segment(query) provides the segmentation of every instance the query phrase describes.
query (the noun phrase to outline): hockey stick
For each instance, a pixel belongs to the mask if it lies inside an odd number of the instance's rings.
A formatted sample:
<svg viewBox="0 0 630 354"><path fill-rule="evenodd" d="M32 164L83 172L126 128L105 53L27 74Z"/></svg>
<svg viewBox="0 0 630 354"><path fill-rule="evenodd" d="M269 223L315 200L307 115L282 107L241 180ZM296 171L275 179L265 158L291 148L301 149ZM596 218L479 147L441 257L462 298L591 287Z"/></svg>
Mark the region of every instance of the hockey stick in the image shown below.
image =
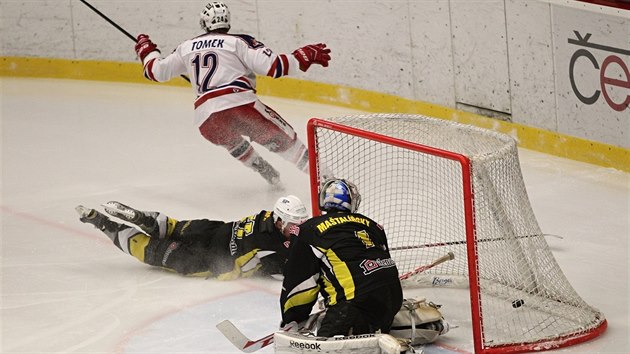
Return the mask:
<svg viewBox="0 0 630 354"><path fill-rule="evenodd" d="M392 251L397 251L411 249L425 248L445 246L449 246L466 244L467 240L459 240L461 241L456 241L440 242L423 244L419 245L393 247L389 249ZM535 235L525 235L514 237L517 239L524 238L528 238L542 236L552 237L560 239L563 239L563 237L558 235L548 234L537 234ZM504 237L498 237L496 238L481 239L476 242L485 242L504 241L508 239Z"/></svg>
<svg viewBox="0 0 630 354"><path fill-rule="evenodd" d="M454 259L455 255L451 252L448 252L447 254L437 259L430 264L421 266L415 269L400 276L400 280L404 280L408 278L413 275L423 272L440 264L450 260Z"/></svg>
<svg viewBox="0 0 630 354"><path fill-rule="evenodd" d="M247 337L229 320L225 320L216 325L217 328L232 344L243 352L247 353L251 353L263 348L273 343L274 339L274 332L257 340L252 340ZM449 260L454 259L454 255L451 251L447 254L437 259L430 264L421 266L411 271L400 276L400 280L406 279L412 275L418 274ZM284 331L289 331L293 329L293 327L283 328Z"/></svg>
<svg viewBox="0 0 630 354"><path fill-rule="evenodd" d="M135 43L137 42L135 37L128 32L116 23L113 21L107 16L91 5L91 4L84 0L80 0L80 1L97 14L129 38ZM189 78L188 77L184 75L180 75L182 78L189 82L190 82Z"/></svg>
<svg viewBox="0 0 630 354"><path fill-rule="evenodd" d="M117 29L128 37L135 42L137 42L136 41L135 37L121 27L101 12L86 1L84 0L79 0L92 10Z"/></svg>
<svg viewBox="0 0 630 354"><path fill-rule="evenodd" d="M248 353L254 352L273 343L275 332L257 340L251 340L242 333L233 323L228 320L225 320L216 325L219 330L232 344L243 352ZM291 326L283 329L285 331L291 331L295 326Z"/></svg>
<svg viewBox="0 0 630 354"><path fill-rule="evenodd" d="M252 341L243 334L233 323L228 320L225 320L216 325L219 330L231 343L242 351L242 352L249 353L256 351L272 343L273 343L274 332L260 339Z"/></svg>

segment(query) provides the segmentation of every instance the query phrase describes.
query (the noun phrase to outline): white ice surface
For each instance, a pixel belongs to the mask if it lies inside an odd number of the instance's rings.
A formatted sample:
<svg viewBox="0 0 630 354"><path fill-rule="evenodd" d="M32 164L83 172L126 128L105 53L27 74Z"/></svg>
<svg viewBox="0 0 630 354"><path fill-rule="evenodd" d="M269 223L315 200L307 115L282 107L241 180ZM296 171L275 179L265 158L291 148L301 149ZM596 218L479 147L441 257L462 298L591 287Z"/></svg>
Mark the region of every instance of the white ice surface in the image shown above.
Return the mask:
<svg viewBox="0 0 630 354"><path fill-rule="evenodd" d="M261 148L259 152L280 169L287 189L283 192L270 191L263 179L230 157L227 152L206 142L192 125L192 98L188 89L154 85L58 80L0 78L2 172L0 209L1 231L1 352L11 353L239 353L213 326L223 319L230 319L251 338L260 338L275 330L280 320L278 298L281 283L270 280L243 280L228 282L184 277L145 265L119 251L101 232L78 221L74 208L78 203L91 207L116 199L144 210L159 210L179 219L203 218L234 220L272 206L279 195L292 193L306 201L310 199L307 177L292 166ZM520 150L521 165L532 205L544 233L562 235L565 239L547 238L556 258L578 293L590 304L604 311L610 326L600 339L557 351L569 353L629 353L629 302L630 174L533 152ZM293 124L304 142L306 119L355 113L359 111L263 96L263 100ZM437 345L426 348L427 353L466 353L471 351L469 325L458 319L457 326ZM465 318L466 310L444 307L446 316ZM430 299L439 303L440 293L430 293Z"/></svg>

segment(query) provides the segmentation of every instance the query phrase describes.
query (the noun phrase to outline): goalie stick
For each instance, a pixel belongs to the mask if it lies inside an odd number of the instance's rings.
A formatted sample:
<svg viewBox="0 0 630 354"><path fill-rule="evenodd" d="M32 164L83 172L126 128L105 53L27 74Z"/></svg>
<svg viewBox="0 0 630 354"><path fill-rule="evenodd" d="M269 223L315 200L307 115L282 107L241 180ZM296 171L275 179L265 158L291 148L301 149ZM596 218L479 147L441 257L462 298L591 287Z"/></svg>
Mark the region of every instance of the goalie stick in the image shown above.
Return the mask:
<svg viewBox="0 0 630 354"><path fill-rule="evenodd" d="M217 328L232 344L243 352L250 353L254 352L273 343L274 333L272 333L264 337L257 340L251 340L244 335L230 320L225 320L216 325ZM294 326L283 329L286 331L292 330Z"/></svg>
<svg viewBox="0 0 630 354"><path fill-rule="evenodd" d="M274 332L257 340L252 340L247 337L229 320L224 320L216 325L216 327L233 345L243 352L247 353L251 353L263 348L273 343L274 339ZM454 259L454 255L452 252L448 252L447 254L435 260L430 264L421 266L411 271L400 276L401 280L407 279L412 275L418 274L447 261ZM293 326L288 328L283 328L284 331L289 331L295 328Z"/></svg>
<svg viewBox="0 0 630 354"><path fill-rule="evenodd" d="M274 333L272 333L260 339L252 341L244 335L242 333L233 323L228 320L225 320L216 325L219 330L231 343L242 351L242 352L249 353L256 351L272 343L273 339Z"/></svg>

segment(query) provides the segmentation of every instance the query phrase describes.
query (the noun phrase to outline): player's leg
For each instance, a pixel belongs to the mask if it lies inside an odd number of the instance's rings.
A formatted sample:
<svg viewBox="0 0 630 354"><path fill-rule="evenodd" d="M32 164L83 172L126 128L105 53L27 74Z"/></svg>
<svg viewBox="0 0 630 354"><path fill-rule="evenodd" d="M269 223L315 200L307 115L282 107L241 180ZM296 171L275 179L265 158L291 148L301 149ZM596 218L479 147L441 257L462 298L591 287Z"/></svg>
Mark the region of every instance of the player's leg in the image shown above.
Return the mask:
<svg viewBox="0 0 630 354"><path fill-rule="evenodd" d="M366 310L371 311L374 321L382 333L389 333L392 325L393 319L401 308L403 300L403 293L399 281L390 286L383 287L379 290L372 292L371 298L365 304ZM383 310L374 312L375 307Z"/></svg>
<svg viewBox="0 0 630 354"><path fill-rule="evenodd" d="M183 220L175 223L173 229L166 238L155 240L148 244L145 251L145 262L149 264L172 270L180 274L192 276L210 276L218 274L224 267L229 267L233 262L228 246L232 230L232 224L219 221L201 220Z"/></svg>
<svg viewBox="0 0 630 354"><path fill-rule="evenodd" d="M146 233L153 237L160 238L168 237L173 230L177 221L160 212L150 211L144 211L138 210L117 201L111 201L102 205L107 213L123 220L134 224L141 228Z"/></svg>
<svg viewBox="0 0 630 354"><path fill-rule="evenodd" d="M336 335L354 335L379 332L389 333L394 317L400 309L403 298L400 286L384 286L360 298L356 298L350 301L343 301L327 309L318 332L318 336L324 336L328 337Z"/></svg>
<svg viewBox="0 0 630 354"><path fill-rule="evenodd" d="M286 160L294 164L301 171L308 173L308 150L302 141L298 138L296 133L292 126L287 122L276 112L271 108L267 106L260 101L255 101L253 107L258 114L251 116L250 124L252 125L250 138L254 141L264 146L269 150L279 155Z"/></svg>
<svg viewBox="0 0 630 354"><path fill-rule="evenodd" d="M331 337L337 335L349 335L360 334L362 327L365 327L365 323L358 318L358 314L351 302L347 301L342 301L327 308L320 327L318 328L317 335L323 337Z"/></svg>
<svg viewBox="0 0 630 354"><path fill-rule="evenodd" d="M251 144L240 135L238 138L239 141L233 149L229 149L230 154L235 158L240 161L246 166L251 168L262 176L271 185L280 185L280 173L269 163L256 152Z"/></svg>
<svg viewBox="0 0 630 354"><path fill-rule="evenodd" d="M132 227L114 222L98 211L77 205L76 209L82 222L94 225L109 237L119 249L144 263L172 270L185 275L197 275L204 276L209 274L210 263L219 258L214 250L223 249L215 245L211 234L205 235L202 231L210 231L225 224L221 222L203 221L184 221L180 222L174 221L171 231L174 235L168 235L164 238L154 238ZM192 225L191 231L187 228Z"/></svg>
<svg viewBox="0 0 630 354"><path fill-rule="evenodd" d="M214 113L199 127L200 132L203 137L214 144L225 148L236 159L248 167L259 173L266 181L272 185L278 185L280 182L279 173L265 160L257 153L252 145L246 140L243 137L243 131L249 132L248 118L251 114L252 109L245 105Z"/></svg>
<svg viewBox="0 0 630 354"><path fill-rule="evenodd" d="M144 251L144 262L151 265L174 271L182 275L199 276L210 276L209 269L205 255L205 250L192 243L177 237L169 238L159 239L149 243Z"/></svg>
<svg viewBox="0 0 630 354"><path fill-rule="evenodd" d="M132 227L112 221L108 217L94 209L87 208L80 205L74 209L78 212L80 221L84 223L90 224L100 230L112 240L115 245L124 252L138 259L145 263L144 251L151 240L150 236Z"/></svg>

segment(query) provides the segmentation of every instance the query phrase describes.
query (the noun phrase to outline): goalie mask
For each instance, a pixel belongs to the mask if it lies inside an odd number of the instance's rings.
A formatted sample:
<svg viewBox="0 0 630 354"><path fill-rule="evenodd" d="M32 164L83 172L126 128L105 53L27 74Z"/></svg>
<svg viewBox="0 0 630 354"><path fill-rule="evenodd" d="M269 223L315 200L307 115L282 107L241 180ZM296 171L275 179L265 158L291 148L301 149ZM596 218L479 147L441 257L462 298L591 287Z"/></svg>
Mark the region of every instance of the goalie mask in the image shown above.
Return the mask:
<svg viewBox="0 0 630 354"><path fill-rule="evenodd" d="M352 183L343 179L331 179L325 182L320 192L319 205L320 210L327 212L333 210L344 211L354 213L358 208L361 200L361 196L358 191L357 187Z"/></svg>
<svg viewBox="0 0 630 354"><path fill-rule="evenodd" d="M284 233L289 224L300 225L309 218L309 216L306 208L299 198L293 195L288 196L279 198L274 205L273 216L274 222L281 221L282 225L280 231L287 236L288 232Z"/></svg>
<svg viewBox="0 0 630 354"><path fill-rule="evenodd" d="M200 22L201 28L208 32L218 29L224 28L230 30L230 13L228 7L222 2L210 2L204 8L200 15Z"/></svg>

